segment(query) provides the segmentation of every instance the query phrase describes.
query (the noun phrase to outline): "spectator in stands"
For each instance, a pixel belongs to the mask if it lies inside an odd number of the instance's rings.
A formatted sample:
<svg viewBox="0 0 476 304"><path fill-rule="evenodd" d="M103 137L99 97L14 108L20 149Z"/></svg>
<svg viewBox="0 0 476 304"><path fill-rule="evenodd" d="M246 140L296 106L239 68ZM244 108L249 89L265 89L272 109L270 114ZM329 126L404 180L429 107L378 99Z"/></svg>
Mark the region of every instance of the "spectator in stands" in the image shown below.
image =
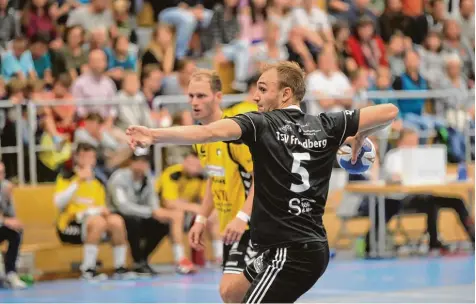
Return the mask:
<svg viewBox="0 0 476 304"><path fill-rule="evenodd" d="M385 0L385 9L381 16L379 16L379 22L380 34L384 42L388 43L393 35L399 32L406 36L410 36L411 34L412 21L411 17L405 15L402 10L402 0Z"/></svg>
<svg viewBox="0 0 476 304"><path fill-rule="evenodd" d="M160 12L159 17L159 22L175 26L177 38L176 43L176 55L179 60L186 56L189 49L189 44L193 34L197 28L207 29L213 16L213 11L204 8L200 0L188 0L179 2L178 6L169 7ZM236 2L236 0L230 0Z"/></svg>
<svg viewBox="0 0 476 304"><path fill-rule="evenodd" d="M173 73L168 76L164 77L162 90L161 95L186 95L191 76L197 67L196 68L196 63L191 59L185 58L177 62L177 72Z"/></svg>
<svg viewBox="0 0 476 304"><path fill-rule="evenodd" d="M141 79L142 87L142 91L149 106L152 110L153 104L153 100L158 96L162 86L163 80L163 74L161 70L159 65L155 64L151 64L146 66L142 69Z"/></svg>
<svg viewBox="0 0 476 304"><path fill-rule="evenodd" d="M65 58L66 64L66 68L70 75L74 81L77 77L77 76L87 71L88 67L88 55L87 50L83 49L84 37L84 33L83 29L79 26L73 26L68 28L67 28L64 35L64 39L66 43L62 50L63 55Z"/></svg>
<svg viewBox="0 0 476 304"><path fill-rule="evenodd" d="M129 50L129 41L127 37L122 35L118 35L113 39L112 48L106 48L105 52L106 52L108 58L107 75L109 76L120 86L125 71L135 71L136 67L137 57L132 54Z"/></svg>
<svg viewBox="0 0 476 304"><path fill-rule="evenodd" d="M49 40L48 35L41 32L39 32L32 37L30 41L30 49L29 51L33 60L34 69L39 79L43 80L44 83L49 86L53 85L52 63L51 58L48 51L48 44Z"/></svg>
<svg viewBox="0 0 476 304"><path fill-rule="evenodd" d="M131 3L126 0L117 0L113 2L113 16L116 24L110 30L111 37L115 38L120 35L127 37L131 43L137 43L137 35L136 31L137 27L136 20L135 16L129 14L129 10Z"/></svg>
<svg viewBox="0 0 476 304"><path fill-rule="evenodd" d="M399 195L397 205L403 205L407 207L415 208L418 210L423 210L427 215L427 227L430 238L429 243L430 250L441 250L445 251L447 248L438 238L437 220L439 208L449 208L454 210L457 214L461 224L462 225L474 247L475 238L474 233L474 222L467 210L463 201L458 198L443 197L431 195ZM383 167L386 180L395 183L401 182L402 178L403 162L401 150L395 149L388 152L385 158ZM414 131L410 129L404 129L401 133L398 143L398 148L411 148L418 146L418 134Z"/></svg>
<svg viewBox="0 0 476 304"><path fill-rule="evenodd" d="M447 13L446 4L444 0L429 0L430 8L431 12L426 14L427 27L427 31L425 31L425 35L429 31L434 31L440 33L442 32L445 21L447 17Z"/></svg>
<svg viewBox="0 0 476 304"><path fill-rule="evenodd" d="M117 140L111 132L104 128L104 120L98 113L90 113L85 119L82 127L79 128L75 131L74 138L75 143L87 143L95 147L98 153L98 169L102 170L108 176L112 171L114 169L128 159L132 153L125 143L122 143Z"/></svg>
<svg viewBox="0 0 476 304"><path fill-rule="evenodd" d="M91 0L90 4L83 5L79 6L72 11L69 15L67 23L67 26L79 25L88 32L91 32L95 28L101 27L107 29L111 28L115 25L114 20L111 9L108 6L110 1L104 0Z"/></svg>
<svg viewBox="0 0 476 304"><path fill-rule="evenodd" d="M347 42L350 36L350 30L346 22L340 21L333 25L334 46L337 58L338 58L338 68L346 74L356 69L357 69L357 65L352 57L348 54L347 47Z"/></svg>
<svg viewBox="0 0 476 304"><path fill-rule="evenodd" d="M367 107L371 102L365 97L364 92L368 91L371 85L371 80L373 80L370 75L370 74L367 70L360 68L350 74L349 79L351 83L351 89L353 93L353 99L351 105L347 105L346 109L355 108L360 108Z"/></svg>
<svg viewBox="0 0 476 304"><path fill-rule="evenodd" d="M171 145L164 148L165 160L164 162L166 167L171 166L182 163L187 155L191 153L192 149L192 146L176 145ZM182 111L176 112L173 116L172 126L182 126L193 125L194 121L191 112L188 110L184 110Z"/></svg>
<svg viewBox="0 0 476 304"><path fill-rule="evenodd" d="M302 6L295 8L292 12L294 26L300 27L304 32L307 41L308 41L317 47L321 47L324 42L331 43L334 41L332 29L326 13L321 10L317 5L317 2L312 0L302 0Z"/></svg>
<svg viewBox="0 0 476 304"><path fill-rule="evenodd" d="M358 25L360 23L360 19L364 18L365 19L371 20L376 33L379 33L379 29L377 28L378 24L376 15L368 8L369 6L370 0L351 0L349 4L349 8L345 14L345 19L348 23L351 29L355 29Z"/></svg>
<svg viewBox="0 0 476 304"><path fill-rule="evenodd" d="M445 21L443 29L443 50L447 52L456 52L460 57L463 63L463 72L469 79L474 79L474 65L475 61L474 46L472 47L469 43L461 34L461 28L459 24L455 19L449 19Z"/></svg>
<svg viewBox="0 0 476 304"><path fill-rule="evenodd" d="M460 0L459 3L460 10L457 19L459 21L462 31L462 38L466 40L471 44L474 45L475 37L475 7L474 0Z"/></svg>
<svg viewBox="0 0 476 304"><path fill-rule="evenodd" d="M173 243L174 258L177 265L177 272L187 274L195 271L194 265L185 255L183 243L183 212L159 207L159 203L154 188L153 178L149 175L150 169L148 155L133 155L129 167L115 171L108 182L109 204L124 220L127 230L127 234L131 251L135 264L134 269L136 273L153 275L157 273L149 266L148 258L160 242L170 231ZM141 247L141 239L145 239L145 244Z"/></svg>
<svg viewBox="0 0 476 304"><path fill-rule="evenodd" d="M336 111L342 110L351 106L353 101L349 99L338 98L338 97L352 94L350 82L347 77L338 69L337 62L337 57L333 47L331 46L326 46L318 56L319 69L311 73L307 77L307 86L318 99L315 101L309 104L308 113L313 115L317 115L321 112Z"/></svg>
<svg viewBox="0 0 476 304"><path fill-rule="evenodd" d="M233 89L242 92L246 89L246 79L248 78L249 58L249 41L241 39L240 32L242 30L240 26L238 12L239 0L227 0L224 5L218 4L215 6L210 24L207 30L201 33L201 37L203 49L205 56L214 58L215 64L221 64L230 61L234 63L234 81L232 84Z"/></svg>
<svg viewBox="0 0 476 304"><path fill-rule="evenodd" d="M6 280L7 286L14 289L23 289L27 287L25 283L20 280L16 271L16 265L20 251L23 229L23 225L15 215L14 207L12 199L12 194L13 186L9 181L5 179L5 167L2 161L0 164L0 243L8 240L8 248L3 258L5 266Z"/></svg>
<svg viewBox="0 0 476 304"><path fill-rule="evenodd" d="M131 125L142 125L151 128L155 127L149 107L146 104L145 98L142 92L140 92L140 85L137 73L129 71L130 72L125 72L122 82L122 89L118 93L118 97L121 101L117 108L118 113L115 125L124 131Z"/></svg>
<svg viewBox="0 0 476 304"><path fill-rule="evenodd" d="M248 41L251 44L259 43L264 39L265 31L265 27L267 20L267 0L248 0L240 9L239 19L241 31L240 38L242 40Z"/></svg>
<svg viewBox="0 0 476 304"><path fill-rule="evenodd" d="M8 5L9 0L0 0L0 50L7 50L7 43L19 36L20 30L19 22L15 17L15 11L13 8L9 8Z"/></svg>
<svg viewBox="0 0 476 304"><path fill-rule="evenodd" d="M289 35L292 29L293 25L292 7L291 0L268 0L268 11L267 9L268 20L275 23L279 25L279 30L278 41L279 45L286 45L289 40Z"/></svg>
<svg viewBox="0 0 476 304"><path fill-rule="evenodd" d="M406 48L405 41L406 37L399 32L398 32L391 36L389 43L387 47L386 53L388 60L391 72L394 77L398 76L405 72L405 68L404 59ZM410 39L410 48L412 47Z"/></svg>
<svg viewBox="0 0 476 304"><path fill-rule="evenodd" d="M85 45L85 46L89 52L96 49L104 51L106 50L106 48L110 47L110 37L108 29L104 27L97 27L93 29L92 29L90 33L89 34L89 39L88 44Z"/></svg>
<svg viewBox="0 0 476 304"><path fill-rule="evenodd" d="M123 220L118 214L112 214L106 206L106 192L104 181L95 173L96 157L96 152L93 146L81 143L77 146L75 154L74 167L70 169L66 168L58 175L54 197L54 202L60 212L57 223L57 229L60 240L65 243L74 244L84 244L83 251L83 261L80 268L84 279L93 280L101 280L108 277L104 274L99 274L96 269L96 262L98 251L98 246L104 239L105 234L109 235L113 247L115 272L113 276L119 278L131 276L125 267L127 249L126 228Z"/></svg>
<svg viewBox="0 0 476 304"><path fill-rule="evenodd" d="M252 47L250 51L251 61L250 73L254 74L260 70L261 65L268 63L271 63L279 61L288 60L289 54L287 48L283 45L279 44L279 25L269 20L266 25L264 39L264 41L256 44Z"/></svg>
<svg viewBox="0 0 476 304"><path fill-rule="evenodd" d="M385 47L384 43L380 37L376 34L374 21L369 16L364 16L358 20L354 35L351 36L348 41L348 51L359 67L376 70L381 65L388 66Z"/></svg>
<svg viewBox="0 0 476 304"><path fill-rule="evenodd" d="M224 116L230 117L245 113L247 112L258 111L257 103L254 100L254 95L257 88L257 82L259 78L259 74L257 74L248 79L247 84L248 90L246 99L241 102L233 104L223 109Z"/></svg>
<svg viewBox="0 0 476 304"><path fill-rule="evenodd" d="M7 82L13 77L17 77L20 79L36 79L37 77L34 67L33 60L30 52L27 52L28 46L28 41L23 37L18 37L13 41L12 50L8 51L2 55L2 62L1 66L2 76Z"/></svg>
<svg viewBox="0 0 476 304"><path fill-rule="evenodd" d="M421 73L425 79L428 79L430 86L434 87L442 76L443 74L443 57L442 44L440 35L436 32L430 31L424 41L422 46L418 45L417 44L416 49L420 56L421 60Z"/></svg>
<svg viewBox="0 0 476 304"><path fill-rule="evenodd" d="M46 0L28 0L24 8L22 13L21 20L23 31L27 37L31 39L34 35L41 32L43 33L47 33L49 38L52 40L56 37L56 33L55 22L56 17L55 12L53 7L54 5L53 3Z"/></svg>
<svg viewBox="0 0 476 304"><path fill-rule="evenodd" d="M175 50L175 38L173 32L173 28L169 25L163 24L159 24L154 30L148 45L144 53L141 58L141 62L142 72L147 65L154 64L158 65L165 75L169 74L177 68L177 62Z"/></svg>
<svg viewBox="0 0 476 304"><path fill-rule="evenodd" d="M105 127L112 127L117 112L113 106L103 105L99 103L110 100L116 96L116 87L112 79L105 74L106 65L107 65L105 53L101 50L94 50L90 52L88 61L89 71L76 79L73 84L72 93L75 99L80 100L93 100L97 101L96 105L82 106L78 107L78 115L82 118L86 117L88 113L93 112L100 113L105 120Z"/></svg>
<svg viewBox="0 0 476 304"><path fill-rule="evenodd" d="M346 15L349 10L352 3L352 0L326 0L328 12L335 23L336 20L344 20L346 19Z"/></svg>

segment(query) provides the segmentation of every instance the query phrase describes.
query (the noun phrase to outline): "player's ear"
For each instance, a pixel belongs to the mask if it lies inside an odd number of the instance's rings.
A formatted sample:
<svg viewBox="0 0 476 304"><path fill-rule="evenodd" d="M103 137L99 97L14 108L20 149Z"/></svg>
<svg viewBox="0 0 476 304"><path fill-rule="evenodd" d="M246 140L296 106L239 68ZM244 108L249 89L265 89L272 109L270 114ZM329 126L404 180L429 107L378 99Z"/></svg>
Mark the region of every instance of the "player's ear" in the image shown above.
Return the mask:
<svg viewBox="0 0 476 304"><path fill-rule="evenodd" d="M220 103L222 102L223 94L221 91L219 91L215 93L215 100L216 100Z"/></svg>
<svg viewBox="0 0 476 304"><path fill-rule="evenodd" d="M287 87L285 87L284 89L283 87L282 94L282 102L285 103L289 101L292 97L292 92L291 88Z"/></svg>

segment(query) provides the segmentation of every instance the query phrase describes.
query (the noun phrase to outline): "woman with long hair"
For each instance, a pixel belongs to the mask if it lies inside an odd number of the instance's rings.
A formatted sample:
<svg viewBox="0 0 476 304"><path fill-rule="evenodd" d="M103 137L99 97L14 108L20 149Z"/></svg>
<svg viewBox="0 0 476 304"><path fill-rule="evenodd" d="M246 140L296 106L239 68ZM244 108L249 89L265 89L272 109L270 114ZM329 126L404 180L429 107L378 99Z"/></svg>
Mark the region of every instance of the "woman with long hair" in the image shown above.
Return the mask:
<svg viewBox="0 0 476 304"><path fill-rule="evenodd" d="M150 64L158 64L161 68L162 72L167 75L174 71L177 65L177 60L175 52L175 37L173 27L169 25L165 24L159 24L154 30L149 44L141 58L141 66L142 68Z"/></svg>

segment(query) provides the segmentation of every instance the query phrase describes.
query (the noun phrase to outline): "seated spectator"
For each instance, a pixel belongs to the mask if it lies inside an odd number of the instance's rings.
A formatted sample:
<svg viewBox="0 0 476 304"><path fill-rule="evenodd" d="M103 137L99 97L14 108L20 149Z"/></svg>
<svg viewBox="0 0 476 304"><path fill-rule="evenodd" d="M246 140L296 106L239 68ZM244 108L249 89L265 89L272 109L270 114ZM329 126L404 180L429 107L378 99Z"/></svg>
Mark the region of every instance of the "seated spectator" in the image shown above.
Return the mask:
<svg viewBox="0 0 476 304"><path fill-rule="evenodd" d="M429 31L434 31L440 33L442 32L444 24L448 14L447 10L445 6L446 6L445 0L433 0L429 1L430 11L426 14L427 30L425 34Z"/></svg>
<svg viewBox="0 0 476 304"><path fill-rule="evenodd" d="M267 2L268 7L267 12L268 20L277 24L279 28L278 43L280 45L286 45L289 40L289 35L293 27L292 4L290 0L271 0Z"/></svg>
<svg viewBox="0 0 476 304"><path fill-rule="evenodd" d="M292 12L294 25L302 29L307 41L311 42L314 46L318 47L322 46L324 42L328 43L334 40L332 29L326 13L321 10L317 5L317 2L312 0L302 0L302 7L295 8Z"/></svg>
<svg viewBox="0 0 476 304"><path fill-rule="evenodd" d="M372 21L376 33L379 33L377 18L375 14L368 8L369 6L370 0L345 0L349 4L349 8L344 15L344 20L348 20L347 21L351 29L357 28L360 18L364 18Z"/></svg>
<svg viewBox="0 0 476 304"><path fill-rule="evenodd" d="M442 44L440 35L436 32L430 31L424 41L422 45L417 45L416 49L421 59L421 72L424 78L428 80L431 87L435 86L441 78L443 74L443 57Z"/></svg>
<svg viewBox="0 0 476 304"><path fill-rule="evenodd" d="M385 46L381 38L376 34L374 21L369 17L361 17L356 25L355 34L350 37L348 41L348 50L349 54L356 62L359 67L376 70L381 65L388 66L386 54Z"/></svg>
<svg viewBox="0 0 476 304"><path fill-rule="evenodd" d="M5 165L0 161L0 244L8 240L8 248L3 257L4 265L5 263L6 283L7 286L13 289L25 289L27 286L19 277L16 271L16 266L20 251L21 243L22 239L23 225L15 215L12 197L13 186L9 181L5 179Z"/></svg>
<svg viewBox="0 0 476 304"><path fill-rule="evenodd" d="M462 38L469 42L473 46L475 42L475 4L474 0L459 0L459 7L460 9L457 18L460 24L462 31Z"/></svg>
<svg viewBox="0 0 476 304"><path fill-rule="evenodd" d="M76 149L74 161L74 167L70 169L66 168L58 175L54 197L54 202L59 211L57 223L57 231L60 239L63 243L74 244L83 244L83 261L81 266L82 278L89 280L102 280L108 277L104 274L99 274L96 269L96 264L98 252L98 245L105 240L105 235L109 235L113 247L114 259L114 278L124 278L132 276L125 268L127 249L126 228L123 220L118 214L113 214L106 206L106 191L104 183L94 172L96 161L96 153L93 146L86 144L79 144Z"/></svg>
<svg viewBox="0 0 476 304"><path fill-rule="evenodd" d="M56 17L54 13L53 7L53 3L46 0L28 0L23 10L21 20L23 31L27 37L31 39L35 34L40 33L47 33L49 38L52 40L56 37L55 20Z"/></svg>
<svg viewBox="0 0 476 304"><path fill-rule="evenodd" d="M114 21L111 9L108 7L109 3L107 0L91 0L90 4L84 5L79 6L72 11L69 15L67 23L68 28L70 26L79 25L88 32L90 32L94 29L100 27L107 29L114 27Z"/></svg>
<svg viewBox="0 0 476 304"><path fill-rule="evenodd" d="M120 85L122 79L125 71L135 71L137 58L129 50L129 42L127 37L120 35L113 40L112 48L106 48L106 52L108 59L107 75L109 75L116 83Z"/></svg>
<svg viewBox="0 0 476 304"><path fill-rule="evenodd" d="M110 29L111 38L115 38L120 35L127 37L130 42L136 44L137 42L137 36L136 32L137 26L135 16L130 16L129 11L131 3L126 0L117 0L113 2L113 15L116 25L116 26Z"/></svg>
<svg viewBox="0 0 476 304"><path fill-rule="evenodd" d="M6 50L8 42L19 36L20 28L19 23L15 16L15 12L14 8L8 7L9 0L0 0L0 50Z"/></svg>
<svg viewBox="0 0 476 304"><path fill-rule="evenodd" d="M177 68L177 61L175 53L175 38L173 33L173 29L171 26L164 24L159 24L154 30L151 37L149 44L141 58L141 68L143 72L146 65L157 64L166 76L171 73Z"/></svg>
<svg viewBox="0 0 476 304"><path fill-rule="evenodd" d="M164 162L164 166L168 167L171 166L182 163L187 155L192 151L192 147L184 145L171 145L163 148L165 157ZM185 110L177 112L173 115L172 126L184 126L193 125L194 121L191 112L188 110Z"/></svg>
<svg viewBox="0 0 476 304"><path fill-rule="evenodd" d="M438 233L437 224L438 210L444 208L449 208L454 210L458 216L461 225L462 225L474 247L475 240L474 229L474 221L470 216L464 202L458 198L443 197L431 195L401 195L400 202L406 206L410 206L419 210L423 209L427 215L427 227L430 238L429 243L430 250L439 250L446 251L447 247L439 240ZM403 162L401 150L395 149L387 152L384 162L384 170L387 181L396 182L401 182L402 178ZM398 148L411 148L418 146L418 134L414 131L410 129L404 129L399 137Z"/></svg>
<svg viewBox="0 0 476 304"><path fill-rule="evenodd" d="M270 63L287 60L289 56L287 48L283 45L279 44L279 25L271 21L266 24L265 30L264 41L256 44L251 48L251 65L249 73L254 74L258 72L263 64Z"/></svg>
<svg viewBox="0 0 476 304"><path fill-rule="evenodd" d="M122 90L118 92L118 98L125 101L118 105L118 112L115 125L124 131L131 125L142 125L151 128L155 127L149 107L146 104L145 98L142 92L140 92L140 85L138 77L135 72L126 72L122 81ZM130 103L130 100L134 100L136 103Z"/></svg>
<svg viewBox="0 0 476 304"><path fill-rule="evenodd" d="M159 203L154 188L153 177L149 175L150 169L148 155L134 155L128 168L119 169L113 173L108 183L109 199L109 204L124 220L132 256L135 264L134 271L139 274L152 275L157 274L149 265L148 261L149 257L163 238L170 232L173 243L174 258L177 265L177 272L187 274L195 272L194 264L185 256L183 241L183 212L159 207ZM144 244L140 245L143 238L145 240Z"/></svg>
<svg viewBox="0 0 476 304"><path fill-rule="evenodd" d="M319 69L311 73L307 77L307 86L318 99L309 103L308 112L313 115L317 115L321 112L338 111L351 107L352 103L352 99L335 98L338 97L352 94L350 82L347 77L338 69L337 62L337 58L334 50L332 46L328 46L319 54L318 61Z"/></svg>
<svg viewBox="0 0 476 304"><path fill-rule="evenodd" d="M110 37L109 33L108 28L102 27L97 27L93 29L92 29L89 36L88 43L84 45L84 48L90 52L93 50L100 50L105 51L110 45Z"/></svg>
<svg viewBox="0 0 476 304"><path fill-rule="evenodd" d="M368 91L371 85L371 80L373 80L368 71L364 69L360 68L350 74L349 79L351 83L351 89L354 94L353 97L352 104L347 106L347 109L354 108L360 108L367 107L371 102L365 98L364 92Z"/></svg>
<svg viewBox="0 0 476 304"><path fill-rule="evenodd" d="M84 38L84 34L83 29L79 26L74 26L67 28L64 35L64 39L66 43L62 50L63 54L65 58L66 68L70 75L73 81L76 79L79 74L85 73L88 68L87 64L88 62L88 55L87 51L83 49Z"/></svg>
<svg viewBox="0 0 476 304"><path fill-rule="evenodd" d="M39 79L43 80L46 85L52 85L54 80L52 73L52 62L48 50L48 36L42 33L37 33L31 38L30 43L30 51L36 73Z"/></svg>
<svg viewBox="0 0 476 304"><path fill-rule="evenodd" d="M474 79L474 69L475 59L474 44L472 47L467 40L462 37L461 32L461 28L459 24L455 19L449 19L445 21L443 29L443 41L442 46L444 51L447 52L454 53L452 52L458 53L462 61L463 72L465 76L469 79Z"/></svg>
<svg viewBox="0 0 476 304"><path fill-rule="evenodd" d="M334 44L336 55L338 59L338 67L344 74L348 75L352 71L357 69L357 65L354 60L349 54L347 50L347 42L350 36L350 30L346 22L338 22L333 25L333 35L335 40Z"/></svg>
<svg viewBox="0 0 476 304"><path fill-rule="evenodd" d="M78 114L80 118L87 117L88 113L95 112L100 114L106 121L105 128L111 128L117 113L116 109L112 106L108 105L101 105L101 101L105 101L113 99L116 95L116 87L112 79L105 74L105 70L107 65L107 59L105 53L101 50L94 50L89 53L89 57L88 61L89 71L76 79L73 84L72 89L72 93L75 99L80 100L96 100L98 105L78 106Z"/></svg>
<svg viewBox="0 0 476 304"><path fill-rule="evenodd" d="M388 60L391 73L393 77L399 76L406 71L405 70L404 58L407 47L405 44L405 39L408 39L402 34L398 32L391 36L387 49L386 53ZM412 45L410 40L410 50Z"/></svg>
<svg viewBox="0 0 476 304"><path fill-rule="evenodd" d="M241 6L240 11L239 18L241 30L240 39L247 41L251 44L259 43L264 39L265 31L265 27L267 20L267 0L249 0L241 3L245 3Z"/></svg>
<svg viewBox="0 0 476 304"><path fill-rule="evenodd" d="M202 32L200 37L202 41L203 50L207 58L213 58L215 65L219 65L226 62L234 62L234 81L232 85L233 90L242 91L246 90L246 79L248 78L249 58L249 41L241 39L240 33L241 29L238 14L238 0L227 2L225 1L224 5L217 4L213 11L213 17L207 30Z"/></svg>
<svg viewBox="0 0 476 304"><path fill-rule="evenodd" d="M114 136L104 126L104 121L100 115L96 113L90 113L85 119L82 127L77 129L74 134L74 139L75 143L87 143L95 148L98 153L98 169L102 169L105 174L107 175L129 158L132 153L128 147L127 144L118 142Z"/></svg>
<svg viewBox="0 0 476 304"><path fill-rule="evenodd" d="M177 39L176 42L176 57L179 59L186 57L189 49L189 44L193 34L197 28L207 29L211 21L213 13L212 11L203 7L201 1L195 0L189 0L186 2L180 2L178 6L169 7L161 11L159 15L159 22L173 25L176 30ZM233 1L239 2L235 0Z"/></svg>
<svg viewBox="0 0 476 304"><path fill-rule="evenodd" d="M404 14L402 8L403 8L401 0L385 0L385 9L383 13L379 16L378 20L379 24L380 34L384 42L388 43L393 35L399 32L406 36L411 36L412 19Z"/></svg>
<svg viewBox="0 0 476 304"><path fill-rule="evenodd" d="M162 173L156 184L156 192L158 193L161 203L164 208L175 210L185 211L186 215L197 214L200 210L200 204L204 194L204 190L208 177L206 173L201 165L196 153L189 150L180 163L167 167ZM223 243L218 232L218 224L217 217L213 215L208 219L207 228L212 240L212 244L215 261L222 260L223 248ZM185 225L189 227L191 216L186 217Z"/></svg>
<svg viewBox="0 0 476 304"><path fill-rule="evenodd" d="M227 117L231 117L248 112L258 111L258 107L256 102L254 100L254 95L257 89L257 83L259 78L258 74L248 79L247 84L248 89L247 96L245 100L241 102L233 104L223 109L223 115Z"/></svg>
<svg viewBox="0 0 476 304"><path fill-rule="evenodd" d="M28 47L28 41L23 37L17 37L13 42L12 49L2 54L1 65L2 77L8 82L11 78L16 77L20 79L36 79L37 77L35 70L31 53L27 51Z"/></svg>
<svg viewBox="0 0 476 304"><path fill-rule="evenodd" d="M177 64L177 72L164 77L161 95L186 95L191 76L197 67L195 61L186 58L181 60Z"/></svg>

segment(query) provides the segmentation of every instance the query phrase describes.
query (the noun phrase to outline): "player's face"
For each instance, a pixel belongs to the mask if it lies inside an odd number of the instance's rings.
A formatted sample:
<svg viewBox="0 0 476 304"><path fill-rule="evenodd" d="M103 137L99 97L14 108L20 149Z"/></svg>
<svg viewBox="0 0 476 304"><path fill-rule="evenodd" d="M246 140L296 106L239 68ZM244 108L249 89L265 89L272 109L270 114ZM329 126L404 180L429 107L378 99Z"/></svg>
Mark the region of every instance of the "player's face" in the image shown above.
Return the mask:
<svg viewBox="0 0 476 304"><path fill-rule="evenodd" d="M257 84L257 89L252 99L257 103L259 112L266 112L271 111L275 109L279 106L281 100L280 98L281 94L278 85L278 75L276 69L272 69L263 73L260 77Z"/></svg>
<svg viewBox="0 0 476 304"><path fill-rule="evenodd" d="M189 84L188 90L189 102L192 108L192 117L197 120L203 123L207 123L214 115L219 109L219 105L221 98L221 92L213 93L210 86L210 82L203 80L191 80Z"/></svg>

